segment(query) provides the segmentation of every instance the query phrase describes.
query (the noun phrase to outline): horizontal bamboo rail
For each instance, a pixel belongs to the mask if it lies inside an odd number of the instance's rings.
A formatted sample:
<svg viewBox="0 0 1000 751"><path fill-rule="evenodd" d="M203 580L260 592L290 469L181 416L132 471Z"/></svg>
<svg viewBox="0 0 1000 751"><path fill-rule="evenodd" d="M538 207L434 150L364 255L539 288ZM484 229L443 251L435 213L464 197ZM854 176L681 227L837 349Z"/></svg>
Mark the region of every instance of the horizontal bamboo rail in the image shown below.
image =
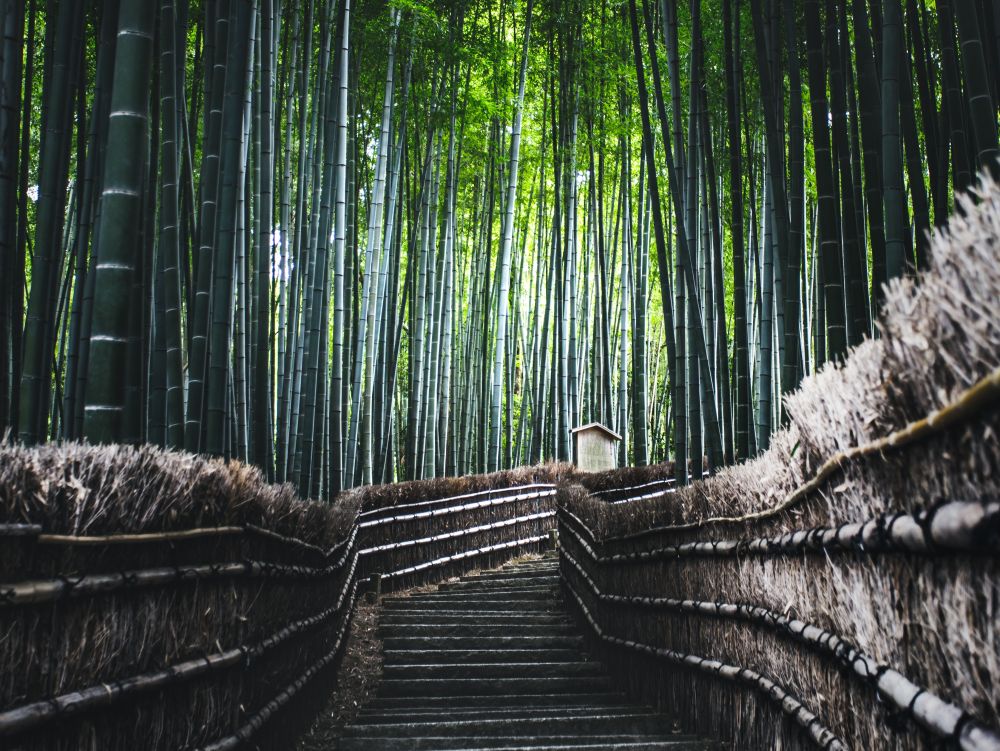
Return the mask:
<svg viewBox="0 0 1000 751"><path fill-rule="evenodd" d="M298 538L284 535L253 525L192 528L180 530L141 533L99 535L76 535L44 533L42 525L25 524L21 525L0 525L0 537L21 536L34 538L34 542L42 545L92 547L102 547L133 544L168 543L207 538L221 538L233 536L254 536L317 553L326 557L334 555L348 543L348 537L327 549Z"/></svg>
<svg viewBox="0 0 1000 751"><path fill-rule="evenodd" d="M30 524L11 523L7 524L0 524L0 536L7 537L18 537L23 536L32 537L36 536L42 532L42 526L38 524Z"/></svg>
<svg viewBox="0 0 1000 751"><path fill-rule="evenodd" d="M366 548L360 551L360 555L369 555L386 552L458 538L496 529L553 517L557 513L553 510L529 515L461 529L437 535L395 542Z"/></svg>
<svg viewBox="0 0 1000 751"><path fill-rule="evenodd" d="M881 515L863 522L846 523L835 527L817 527L792 531L769 537L697 541L636 551L597 556L594 562L603 565L699 556L708 557L729 557L751 555L783 555L805 553L857 552L867 554L904 552L915 553L958 552L972 554L995 554L1000 536L1000 502L950 502L913 514L893 513ZM586 528L582 521L565 508L562 513L580 526ZM607 538L604 542L618 542L622 538Z"/></svg>
<svg viewBox="0 0 1000 751"><path fill-rule="evenodd" d="M0 585L0 606L36 604L63 598L103 594L198 580L225 578L278 578L315 579L334 575L344 566L357 534L356 529L349 538L351 547L346 548L338 561L323 567L283 564L266 561L248 560L236 562L220 562L181 566L166 566L113 573L85 575L62 575L57 577Z"/></svg>
<svg viewBox="0 0 1000 751"><path fill-rule="evenodd" d="M465 560L483 555L542 542L549 539L548 533L484 547L444 557L381 575L383 579L398 577L459 561Z"/></svg>
<svg viewBox="0 0 1000 751"><path fill-rule="evenodd" d="M487 500L463 504L456 506L379 518L362 522L357 525L360 529L364 529L399 522L433 518L466 511L476 510L513 503L526 500L533 500L545 497L552 497L556 495L556 489L543 491L492 498Z"/></svg>
<svg viewBox="0 0 1000 751"><path fill-rule="evenodd" d="M318 674L333 663L342 648L350 621L350 614L356 601L357 590L359 582L355 580L351 583L350 600L347 610L348 616L343 621L333 646L322 658L312 665L298 678L276 695L247 722L234 733L205 746L202 751L226 751L237 748L250 741L280 709L288 705L303 688Z"/></svg>
<svg viewBox="0 0 1000 751"><path fill-rule="evenodd" d="M377 516L381 514L393 514L401 510L407 510L411 511L416 508L427 507L445 502L452 503L485 496L496 498L502 497L512 494L520 494L526 491L532 491L538 489L549 491L554 494L557 487L555 483L530 483L528 484L494 488L462 494L371 509L358 513L359 520Z"/></svg>

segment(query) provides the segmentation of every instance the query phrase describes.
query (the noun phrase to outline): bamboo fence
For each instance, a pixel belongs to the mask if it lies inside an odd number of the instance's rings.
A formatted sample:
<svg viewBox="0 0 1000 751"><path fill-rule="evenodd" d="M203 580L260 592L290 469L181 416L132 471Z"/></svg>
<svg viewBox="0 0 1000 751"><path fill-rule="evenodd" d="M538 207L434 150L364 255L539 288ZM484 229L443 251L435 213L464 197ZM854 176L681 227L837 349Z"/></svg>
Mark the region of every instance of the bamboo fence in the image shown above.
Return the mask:
<svg viewBox="0 0 1000 751"><path fill-rule="evenodd" d="M287 748L288 738L308 723L332 688L355 600L376 575L382 591L424 584L543 548L555 523L555 484L531 481L525 473L503 473L477 481L409 483L403 496L396 487L347 492L333 505L297 502L291 489L270 486L246 467L145 449L96 448L71 445L36 448L0 447L0 616L0 747L15 749L91 748L132 750L139 738L147 749ZM111 483L108 463L119 473Z"/></svg>

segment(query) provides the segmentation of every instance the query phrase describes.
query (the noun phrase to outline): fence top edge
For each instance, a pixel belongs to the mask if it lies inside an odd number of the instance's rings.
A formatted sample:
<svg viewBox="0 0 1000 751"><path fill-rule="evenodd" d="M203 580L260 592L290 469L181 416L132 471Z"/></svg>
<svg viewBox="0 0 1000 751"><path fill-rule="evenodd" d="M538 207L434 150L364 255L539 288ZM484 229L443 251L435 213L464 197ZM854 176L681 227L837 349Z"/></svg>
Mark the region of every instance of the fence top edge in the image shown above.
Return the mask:
<svg viewBox="0 0 1000 751"><path fill-rule="evenodd" d="M486 496L504 497L508 495L512 495L522 491L536 489L550 489L554 491L557 487L557 483L531 483L523 485L515 485L450 496L443 496L439 498L367 510L358 514L358 521L382 514L393 516L399 511L438 504Z"/></svg>

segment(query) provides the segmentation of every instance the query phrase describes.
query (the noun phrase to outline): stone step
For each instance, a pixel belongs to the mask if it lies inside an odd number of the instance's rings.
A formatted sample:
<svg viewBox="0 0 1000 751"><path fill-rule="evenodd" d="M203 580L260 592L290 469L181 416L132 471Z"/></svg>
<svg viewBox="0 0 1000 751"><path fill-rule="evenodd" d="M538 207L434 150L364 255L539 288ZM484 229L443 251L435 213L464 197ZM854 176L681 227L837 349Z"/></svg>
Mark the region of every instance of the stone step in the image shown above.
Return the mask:
<svg viewBox="0 0 1000 751"><path fill-rule="evenodd" d="M596 693L561 693L524 693L489 695L479 695L469 694L458 697L448 696L415 696L399 697L375 696L367 706L373 711L404 708L419 709L436 709L445 710L483 708L531 708L589 704L604 706L611 705L624 706L627 702L626 696L612 692Z"/></svg>
<svg viewBox="0 0 1000 751"><path fill-rule="evenodd" d="M452 610L430 609L428 610L410 610L402 612L384 613L380 618L380 625L457 625L461 624L480 625L517 625L540 624L560 624L572 622L564 613L533 613L523 614L519 613L485 614L475 613L465 610Z"/></svg>
<svg viewBox="0 0 1000 751"><path fill-rule="evenodd" d="M425 636L388 637L383 640L383 648L390 651L412 649L422 650L435 649L497 650L554 649L581 649L583 645L583 638L579 636L556 635L554 636L495 636L473 637Z"/></svg>
<svg viewBox="0 0 1000 751"><path fill-rule="evenodd" d="M559 563L554 561L549 563L539 564L526 564L506 566L489 572L481 572L476 575L491 575L489 574L503 575L511 572L522 573L526 573L531 572L546 575L558 575L559 569Z"/></svg>
<svg viewBox="0 0 1000 751"><path fill-rule="evenodd" d="M562 662L583 659L584 653L579 649L554 649L507 649L503 650L485 649L422 649L384 650L383 655L384 665L403 664L419 664L466 663L479 664L491 662L498 663L539 661L544 662Z"/></svg>
<svg viewBox="0 0 1000 751"><path fill-rule="evenodd" d="M550 595L546 598L532 598L532 599L504 597L492 599L483 599L468 595L463 597L447 596L443 599L421 596L388 600L383 603L383 611L389 613L408 610L423 610L432 609L449 610L462 609L473 613L496 612L501 614L512 613L562 612L562 601Z"/></svg>
<svg viewBox="0 0 1000 751"><path fill-rule="evenodd" d="M499 636L548 636L571 635L579 632L572 624L546 624L438 624L381 624L377 630L383 638L398 637L428 637L439 636L462 637Z"/></svg>
<svg viewBox="0 0 1000 751"><path fill-rule="evenodd" d="M553 593L553 589L549 587L527 588L506 590L489 588L484 590L467 592L461 590L443 591L432 593L413 595L405 598L405 601L410 602L416 601L428 603L436 603L467 602L472 603L491 600L524 600L528 601L537 600L551 600ZM390 597L389 602L404 601L404 597L394 601Z"/></svg>
<svg viewBox="0 0 1000 751"><path fill-rule="evenodd" d="M381 682L377 690L377 696L419 697L438 696L463 697L469 695L548 694L561 692L577 694L596 693L607 693L610 689L610 680L604 676L571 676L561 677L465 678L424 678L386 679Z"/></svg>
<svg viewBox="0 0 1000 751"><path fill-rule="evenodd" d="M600 664L592 662L578 661L574 662L536 662L423 664L395 665L385 665L383 669L383 679L446 678L490 679L497 678L564 678L580 676L600 676L602 672Z"/></svg>
<svg viewBox="0 0 1000 751"><path fill-rule="evenodd" d="M429 736L442 737L483 735L488 736L551 737L566 736L620 735L667 734L671 732L670 724L661 716L651 713L639 716L617 717L612 714L602 714L589 717L551 717L508 719L502 718L450 721L429 719L422 722L408 722L353 725L346 729L346 737L417 738Z"/></svg>
<svg viewBox="0 0 1000 751"><path fill-rule="evenodd" d="M481 751L485 749L492 751L565 751L571 749L575 751L692 751L712 748L702 742L694 740L687 736L651 738L645 735L545 736L529 738L517 736L493 736L475 735L458 737L389 738L385 737L346 738L341 741L341 751Z"/></svg>
<svg viewBox="0 0 1000 751"><path fill-rule="evenodd" d="M472 586L491 586L500 587L511 586L515 587L538 586L545 586L549 587L558 586L560 581L558 575L549 575L545 576L524 574L518 574L512 572L495 576L478 576L462 577L458 580L445 582L439 585L439 590L444 590L456 588L464 588Z"/></svg>
<svg viewBox="0 0 1000 751"><path fill-rule="evenodd" d="M455 582L449 582L438 587L438 592L549 592L559 588L559 580L547 581L534 577L530 579L495 579L487 581Z"/></svg>
<svg viewBox="0 0 1000 751"><path fill-rule="evenodd" d="M428 720L455 721L485 719L514 719L544 717L588 717L604 714L612 714L616 717L635 717L648 715L653 712L649 708L620 706L612 704L598 706L582 704L580 705L557 705L552 707L472 708L439 709L429 708L398 708L368 709L359 713L358 724L365 724L404 722L417 722Z"/></svg>
<svg viewBox="0 0 1000 751"><path fill-rule="evenodd" d="M465 575L458 578L460 582L476 581L481 582L512 580L527 580L538 579L545 583L559 581L558 570L554 567L541 569L537 568L525 569L505 569L484 573Z"/></svg>

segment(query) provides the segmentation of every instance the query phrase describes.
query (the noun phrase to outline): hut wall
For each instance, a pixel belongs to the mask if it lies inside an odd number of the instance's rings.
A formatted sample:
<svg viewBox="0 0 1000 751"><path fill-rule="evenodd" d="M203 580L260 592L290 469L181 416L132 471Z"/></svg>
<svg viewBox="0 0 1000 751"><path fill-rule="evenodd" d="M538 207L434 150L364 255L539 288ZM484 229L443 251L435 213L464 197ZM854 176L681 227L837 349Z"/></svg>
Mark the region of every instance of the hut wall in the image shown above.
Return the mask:
<svg viewBox="0 0 1000 751"><path fill-rule="evenodd" d="M576 466L583 472L603 472L615 469L617 464L616 443L601 431L597 429L587 429L574 433Z"/></svg>

